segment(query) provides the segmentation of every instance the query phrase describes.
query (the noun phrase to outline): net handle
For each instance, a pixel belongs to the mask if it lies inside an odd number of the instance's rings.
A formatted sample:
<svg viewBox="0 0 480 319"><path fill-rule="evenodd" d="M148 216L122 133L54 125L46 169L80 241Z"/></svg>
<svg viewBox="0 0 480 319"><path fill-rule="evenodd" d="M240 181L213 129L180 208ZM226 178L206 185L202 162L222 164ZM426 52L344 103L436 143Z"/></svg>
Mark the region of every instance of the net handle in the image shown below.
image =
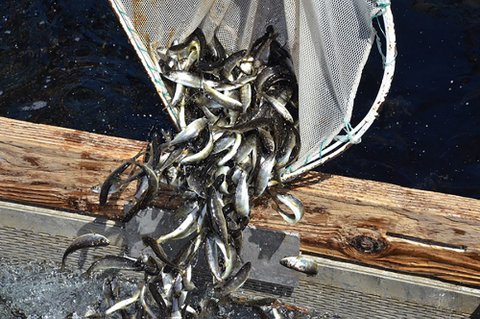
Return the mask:
<svg viewBox="0 0 480 319"><path fill-rule="evenodd" d="M393 16L390 5L385 7L382 16L385 30L386 48L386 53L384 59L384 72L378 93L367 115L353 129L349 131L349 138L346 142L339 140L335 141L322 150L323 156L291 172L284 173L281 177L281 181L284 182L291 180L315 168L340 154L353 144L356 144L370 127L378 115L378 111L381 105L384 101L390 89L395 69L396 49L396 40Z"/></svg>

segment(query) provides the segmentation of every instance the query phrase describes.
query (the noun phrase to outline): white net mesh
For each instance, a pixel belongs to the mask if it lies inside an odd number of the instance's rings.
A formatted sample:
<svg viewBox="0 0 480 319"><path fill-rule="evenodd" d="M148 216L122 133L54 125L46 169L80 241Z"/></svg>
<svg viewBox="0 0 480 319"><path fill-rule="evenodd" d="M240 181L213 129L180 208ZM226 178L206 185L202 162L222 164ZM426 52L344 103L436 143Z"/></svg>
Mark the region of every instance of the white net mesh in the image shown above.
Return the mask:
<svg viewBox="0 0 480 319"><path fill-rule="evenodd" d="M372 17L378 14L379 1L360 0L356 1L346 0L317 1L299 0L172 0L152 1L110 0L135 48L156 86L164 102L169 102L170 98L158 74L155 55L155 49L169 47L176 41L182 41L198 27L202 29L208 41L216 34L228 53L243 49L249 48L254 40L263 35L267 26L271 24L279 35L277 39L281 44L285 43L292 56L299 84L299 127L302 145L299 160L288 169L291 172L319 158L326 147L342 129L348 128L355 96L360 78L374 39L375 32L372 26Z"/></svg>

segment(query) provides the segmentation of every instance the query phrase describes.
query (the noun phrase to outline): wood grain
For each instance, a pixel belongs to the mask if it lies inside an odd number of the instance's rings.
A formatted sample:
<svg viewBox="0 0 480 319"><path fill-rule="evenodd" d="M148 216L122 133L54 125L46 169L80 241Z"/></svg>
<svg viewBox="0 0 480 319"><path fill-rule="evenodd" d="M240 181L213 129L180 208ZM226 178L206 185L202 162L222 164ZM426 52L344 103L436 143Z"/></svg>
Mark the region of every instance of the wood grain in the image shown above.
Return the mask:
<svg viewBox="0 0 480 319"><path fill-rule="evenodd" d="M271 206L269 199L257 199L252 220L254 226L300 233L302 251L348 261L480 287L480 200L407 188L389 184L317 173L310 173L290 185L291 191L304 202L306 212L303 220L296 225L287 225ZM122 214L122 207L131 192L127 191L115 201L110 201L106 207L98 206L98 196L91 191L92 186L100 184L110 172L124 160L132 157L144 146L142 142L67 129L0 118L0 199L118 219ZM157 204L170 207L174 201L160 199Z"/></svg>
<svg viewBox="0 0 480 319"><path fill-rule="evenodd" d="M81 131L0 118L0 198L8 200L53 208L106 216L113 219L118 216L125 201L121 198L103 207L98 206L98 195L92 192L91 187L102 183L111 170L117 166L124 160L132 157L144 146L142 142L113 137L108 137Z"/></svg>

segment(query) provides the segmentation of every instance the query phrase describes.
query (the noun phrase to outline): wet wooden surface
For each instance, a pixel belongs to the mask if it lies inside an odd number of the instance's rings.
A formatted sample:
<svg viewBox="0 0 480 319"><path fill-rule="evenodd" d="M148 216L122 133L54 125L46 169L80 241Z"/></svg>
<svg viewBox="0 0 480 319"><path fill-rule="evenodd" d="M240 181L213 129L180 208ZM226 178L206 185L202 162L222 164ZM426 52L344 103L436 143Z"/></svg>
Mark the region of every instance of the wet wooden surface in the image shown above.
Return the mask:
<svg viewBox="0 0 480 319"><path fill-rule="evenodd" d="M457 196L411 189L390 184L316 173L310 173L291 185L293 194L297 195L304 203L306 211L303 220L296 225L287 225L266 200L257 201L253 214L252 223L257 226L300 233L302 250L307 252L386 269L421 275L480 287L480 201ZM92 192L91 187L101 183L109 173L123 161L133 156L144 146L143 142L95 134L79 131L0 118L0 199L5 200L111 218L120 218L125 201L132 193L128 190L104 207L98 206L98 195ZM160 198L158 205L171 205L175 200Z"/></svg>

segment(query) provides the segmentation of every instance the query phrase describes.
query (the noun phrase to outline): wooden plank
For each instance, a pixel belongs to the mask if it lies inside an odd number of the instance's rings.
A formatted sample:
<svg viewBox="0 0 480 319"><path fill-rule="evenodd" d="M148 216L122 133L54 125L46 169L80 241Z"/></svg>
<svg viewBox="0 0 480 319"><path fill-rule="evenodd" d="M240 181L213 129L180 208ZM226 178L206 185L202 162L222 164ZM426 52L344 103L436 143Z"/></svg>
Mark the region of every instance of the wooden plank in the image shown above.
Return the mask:
<svg viewBox="0 0 480 319"><path fill-rule="evenodd" d="M256 225L261 227L299 232L301 236L301 247L304 251L383 268L438 278L445 280L480 286L480 200L426 191L411 189L390 184L316 173L310 173L303 180L292 185L291 193L302 199L306 209L305 215L302 221L296 225L285 225L282 218L270 207L270 203L256 208L252 221Z"/></svg>
<svg viewBox="0 0 480 319"><path fill-rule="evenodd" d="M98 196L91 191L92 186L100 184L108 173L113 168L117 166L125 159L132 157L143 147L144 143L120 138L104 136L81 131L30 123L4 118L0 118L0 198L13 201L47 207L79 212L83 211L88 214L99 215L115 218L120 213L124 203L123 197L103 207L98 206Z"/></svg>
<svg viewBox="0 0 480 319"><path fill-rule="evenodd" d="M292 185L292 192L304 201L306 212L304 218L298 225L287 225L271 207L269 201L259 200L253 212L252 222L255 226L299 232L303 251L387 269L417 274L480 287L480 200L407 188L389 184L317 173L310 173ZM99 207L97 196L91 191L91 187L100 183L122 161L133 156L144 146L142 142L67 129L0 118L0 199L114 218L118 218L126 198L132 194L127 192L105 207ZM159 201L159 205L172 201Z"/></svg>

